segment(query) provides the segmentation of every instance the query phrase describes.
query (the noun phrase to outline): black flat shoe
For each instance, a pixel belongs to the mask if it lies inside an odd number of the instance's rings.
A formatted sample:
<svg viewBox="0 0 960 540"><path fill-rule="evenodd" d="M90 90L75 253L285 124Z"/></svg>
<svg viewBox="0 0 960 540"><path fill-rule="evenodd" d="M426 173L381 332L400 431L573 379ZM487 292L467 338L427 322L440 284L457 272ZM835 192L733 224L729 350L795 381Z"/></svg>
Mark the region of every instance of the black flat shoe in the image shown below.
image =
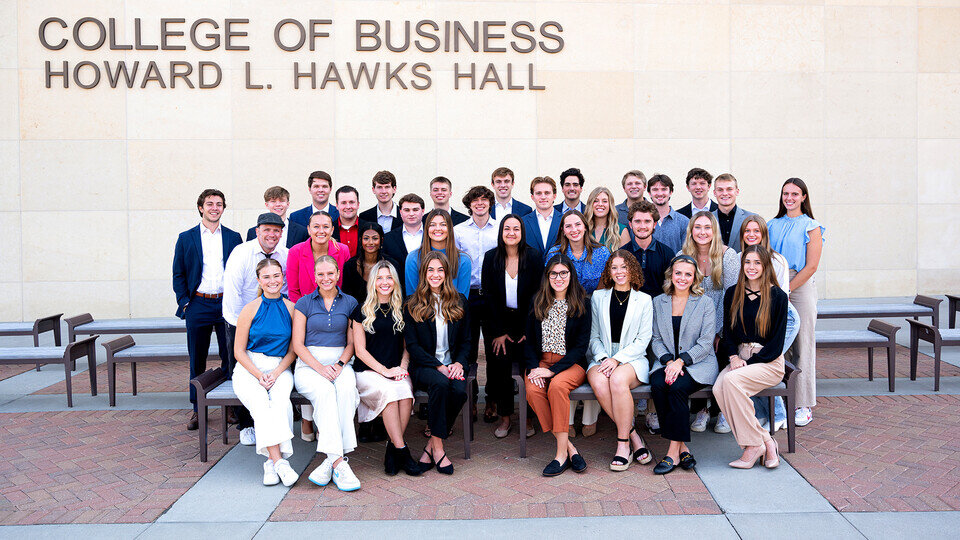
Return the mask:
<svg viewBox="0 0 960 540"><path fill-rule="evenodd" d="M495 409L488 408L484 411L483 418L484 422L488 424L493 423L500 420L500 416L497 414Z"/></svg>
<svg viewBox="0 0 960 540"><path fill-rule="evenodd" d="M396 476L399 472L399 466L397 462L397 450L392 442L387 442L384 458L384 472L389 476Z"/></svg>
<svg viewBox="0 0 960 540"><path fill-rule="evenodd" d="M694 469L696 465L696 461L692 454L688 452L681 452L679 456L679 467L685 470L689 470Z"/></svg>
<svg viewBox="0 0 960 540"><path fill-rule="evenodd" d="M580 454L578 453L571 455L569 459L573 471L577 473L581 473L585 471L587 467L587 464Z"/></svg>
<svg viewBox="0 0 960 540"><path fill-rule="evenodd" d="M446 457L444 453L440 459L436 460L436 469L439 473L447 475L452 475L454 471L454 466L453 468L452 462L446 466L441 466L440 464Z"/></svg>
<svg viewBox="0 0 960 540"><path fill-rule="evenodd" d="M654 468L653 472L656 474L661 475L667 474L673 471L676 467L676 465L670 457L664 457Z"/></svg>
<svg viewBox="0 0 960 540"><path fill-rule="evenodd" d="M554 477L559 475L566 471L571 466L571 462L569 458L562 463L556 460L551 461L543 470L542 475L546 477Z"/></svg>

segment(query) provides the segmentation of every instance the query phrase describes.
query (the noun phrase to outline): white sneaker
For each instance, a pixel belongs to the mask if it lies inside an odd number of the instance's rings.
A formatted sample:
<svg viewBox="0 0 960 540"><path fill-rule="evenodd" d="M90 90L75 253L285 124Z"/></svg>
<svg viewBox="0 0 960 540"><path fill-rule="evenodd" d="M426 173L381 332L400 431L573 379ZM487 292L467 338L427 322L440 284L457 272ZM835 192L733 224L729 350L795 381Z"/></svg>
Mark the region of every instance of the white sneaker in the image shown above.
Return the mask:
<svg viewBox="0 0 960 540"><path fill-rule="evenodd" d="M255 431L253 427L248 427L240 431L239 441L243 445L248 446L252 446L256 444Z"/></svg>
<svg viewBox="0 0 960 540"><path fill-rule="evenodd" d="M787 426L787 420L784 418L783 420L777 421L775 422L774 429L775 432L780 430L781 429L785 429Z"/></svg>
<svg viewBox="0 0 960 540"><path fill-rule="evenodd" d="M316 437L316 433L315 431L308 433L306 433L301 430L300 436L303 441L307 442L311 442L315 441Z"/></svg>
<svg viewBox="0 0 960 540"><path fill-rule="evenodd" d="M660 428L658 418L656 412L648 412L645 416L645 420L648 431L652 434L659 434Z"/></svg>
<svg viewBox="0 0 960 540"><path fill-rule="evenodd" d="M723 434L730 433L731 429L724 416L723 413L719 413L717 421L714 427L714 432L716 433Z"/></svg>
<svg viewBox="0 0 960 540"><path fill-rule="evenodd" d="M800 427L808 425L812 420L812 409L808 407L802 407L796 409L795 418L795 424Z"/></svg>
<svg viewBox="0 0 960 540"><path fill-rule="evenodd" d="M263 482L263 486L272 486L278 484L281 480L276 471L273 461L269 459L267 459L263 466L264 471Z"/></svg>
<svg viewBox="0 0 960 540"><path fill-rule="evenodd" d="M344 457L333 471L332 478L336 487L342 491L347 492L359 490L361 486L360 482L351 469L348 463L348 458Z"/></svg>
<svg viewBox="0 0 960 540"><path fill-rule="evenodd" d="M710 418L709 412L705 409L698 412L694 421L690 427L691 431L698 432L703 432L705 431Z"/></svg>
<svg viewBox="0 0 960 540"><path fill-rule="evenodd" d="M309 481L319 486L326 486L330 481L332 477L333 466L332 465L336 458L329 456L307 477Z"/></svg>
<svg viewBox="0 0 960 540"><path fill-rule="evenodd" d="M292 468L286 459L279 459L273 466L276 474L282 482L284 486L289 487L293 485L297 480L299 476Z"/></svg>

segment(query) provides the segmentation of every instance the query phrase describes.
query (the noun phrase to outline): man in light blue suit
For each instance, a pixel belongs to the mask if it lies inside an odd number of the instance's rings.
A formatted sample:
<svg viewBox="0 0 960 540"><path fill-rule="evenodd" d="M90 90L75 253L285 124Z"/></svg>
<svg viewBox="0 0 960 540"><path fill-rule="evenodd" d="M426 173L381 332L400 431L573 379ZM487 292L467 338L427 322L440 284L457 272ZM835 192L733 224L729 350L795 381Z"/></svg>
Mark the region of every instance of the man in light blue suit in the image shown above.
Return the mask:
<svg viewBox="0 0 960 540"><path fill-rule="evenodd" d="M721 174L714 181L714 194L719 208L711 212L717 217L720 231L724 244L739 253L741 249L740 229L744 220L755 213L743 209L737 206L737 199L739 192L736 178L730 174Z"/></svg>
<svg viewBox="0 0 960 540"><path fill-rule="evenodd" d="M554 208L553 204L556 197L556 182L549 176L537 177L532 180L530 188L532 198L535 204L534 211L522 217L526 232L527 244L542 256L556 243L561 221L561 213Z"/></svg>
<svg viewBox="0 0 960 540"><path fill-rule="evenodd" d="M335 224L339 217L339 213L335 205L329 203L329 198L332 191L332 178L326 171L313 171L308 178L308 187L312 200L311 204L290 214L289 218L291 222L297 223L305 228L309 228L309 217L318 211L324 211L328 213Z"/></svg>

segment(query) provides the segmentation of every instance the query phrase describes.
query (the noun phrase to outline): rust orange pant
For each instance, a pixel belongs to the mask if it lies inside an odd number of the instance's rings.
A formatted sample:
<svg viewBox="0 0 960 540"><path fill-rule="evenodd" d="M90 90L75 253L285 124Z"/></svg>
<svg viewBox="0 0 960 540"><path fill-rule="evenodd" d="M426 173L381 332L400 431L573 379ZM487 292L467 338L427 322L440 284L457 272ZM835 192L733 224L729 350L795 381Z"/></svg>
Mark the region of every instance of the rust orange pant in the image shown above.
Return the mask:
<svg viewBox="0 0 960 540"><path fill-rule="evenodd" d="M585 380L585 370L579 365L575 364L569 368L545 380L546 388L540 388L532 383L529 378L525 379L527 401L536 414L544 432L563 433L567 432L569 425L570 392L580 386ZM558 361L563 356L552 353L543 353L539 364L540 368L548 368Z"/></svg>

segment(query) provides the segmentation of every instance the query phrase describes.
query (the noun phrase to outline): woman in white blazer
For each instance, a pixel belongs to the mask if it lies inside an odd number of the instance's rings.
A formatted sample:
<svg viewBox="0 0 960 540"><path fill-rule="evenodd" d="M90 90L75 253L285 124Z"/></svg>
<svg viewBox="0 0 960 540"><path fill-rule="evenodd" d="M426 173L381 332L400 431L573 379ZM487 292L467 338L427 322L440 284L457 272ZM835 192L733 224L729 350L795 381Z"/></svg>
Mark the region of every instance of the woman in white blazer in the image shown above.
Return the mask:
<svg viewBox="0 0 960 540"><path fill-rule="evenodd" d="M633 428L634 404L631 389L648 382L649 363L645 354L652 335L653 313L650 296L640 290L643 285L643 271L636 258L628 251L618 250L608 259L597 290L592 294L592 312L587 378L602 408L617 426L617 448L609 469L616 471L627 470L633 458L643 465L651 461L651 455L637 431Z"/></svg>

